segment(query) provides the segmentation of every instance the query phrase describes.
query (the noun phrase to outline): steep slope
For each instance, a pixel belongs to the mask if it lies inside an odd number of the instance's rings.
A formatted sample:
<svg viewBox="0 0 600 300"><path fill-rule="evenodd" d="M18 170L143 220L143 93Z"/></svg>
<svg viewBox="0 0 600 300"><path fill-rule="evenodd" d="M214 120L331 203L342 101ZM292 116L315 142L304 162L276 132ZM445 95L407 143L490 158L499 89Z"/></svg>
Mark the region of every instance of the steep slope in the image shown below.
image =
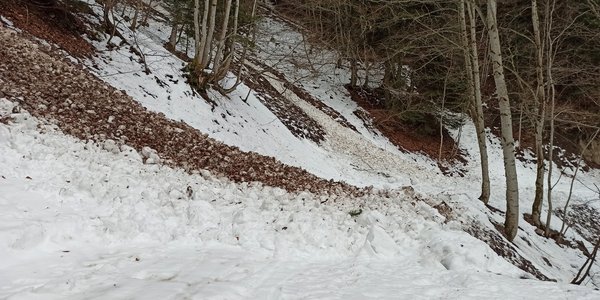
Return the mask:
<svg viewBox="0 0 600 300"><path fill-rule="evenodd" d="M39 49L40 45L21 39L13 32L0 28L0 41L6 46L0 49L0 59L7 62L0 69L0 75L3 79L2 93L21 100L21 105L35 115L52 120L65 132L84 140L88 139L104 143L109 150L122 144L128 144L148 157L151 153L158 156L150 158L156 163L161 162L181 167L190 172L204 170L212 171L216 174L226 176L232 180L245 182L258 181L268 185L285 188L290 191L308 190L313 192L339 190L348 193L359 193L358 189L349 185L321 179L301 169L284 165L272 158L259 155L255 153L243 153L238 149L218 142L184 123L166 119L162 113L151 113L123 93L103 83L81 68L55 58Z"/></svg>
<svg viewBox="0 0 600 300"><path fill-rule="evenodd" d="M261 25L276 33L273 39L259 40L260 50L248 67L258 71L272 88L264 91L245 83L227 97L209 90L210 103L195 93L185 83L180 69L185 63L162 48L168 28L157 18L134 34L123 21L119 27L126 39L142 53L151 72L146 74L138 56L127 45L107 50L105 40L94 42L100 56L82 62L101 79L124 92L118 92L85 74L91 92L111 91L102 97L93 94L70 99L77 104L59 113L51 108L69 97L52 92L49 84L68 85L69 76L43 77L42 85L13 73L33 69L32 61L1 65L15 67L0 75L2 87L12 86L5 94L35 115L56 120L62 131L80 138L98 141L104 150L52 132L40 135L26 112L9 114L15 103L3 102L3 128L2 170L8 170L1 199L7 209L4 236L5 268L19 270L19 274L7 276L6 295L84 296L129 297L151 287L171 297L260 298L323 298L335 288L332 298L393 298L397 295L432 297L486 297L510 296L594 298L593 292L568 286L515 279L534 276L569 281L585 258L579 250L563 247L536 235L535 228L524 222L515 244L507 243L493 225L502 222L502 211L489 210L477 200L477 150L473 126L469 123L461 130L461 146L469 158L464 177L443 177L434 162L422 155L401 152L384 137L372 131L353 113L357 108L343 87L347 71L327 63L333 54L318 48L309 57L301 33L284 23L267 17ZM501 150L497 138L490 134L493 180L492 206L503 207ZM587 188L600 180L598 171L583 174L575 185L575 205L597 198L596 192ZM132 119L133 140L122 140L104 111L145 116ZM522 207L527 211L532 197L533 166L520 162ZM308 178L313 190L328 194L292 193L253 185L237 184L215 176L225 176L237 181L257 181L295 191L310 189L298 178ZM153 150L169 165L186 167L187 171L209 169L214 175L187 175L176 169L141 164L154 159ZM352 198L355 188L345 184L328 182L316 176L357 185L391 188ZM567 198L570 169L555 187L558 205ZM287 107L313 121L291 123L276 110ZM12 42L1 44L3 48L37 51L38 46L29 46L16 35ZM46 205L57 205L63 201L69 205L31 216L22 213ZM31 269L47 258L53 266L32 280ZM207 162L192 168L177 161L203 156ZM311 174L257 154L245 154L228 145L270 156L286 164L306 169ZM190 147L160 141L182 137ZM54 229L51 220L57 213L67 217ZM500 253L531 276L507 264L496 253ZM322 131L323 138L313 142L309 131ZM126 145L142 150L143 145L154 148L139 155ZM98 100L107 98L121 104L109 107ZM237 172L258 163L254 174ZM63 287L63 282L82 282L77 288ZM568 238L584 240L580 235L570 230ZM60 72L83 74L71 66ZM317 73L305 59L322 66ZM163 128L168 132L159 134L145 129ZM322 104L309 101L301 94L306 93ZM237 164L224 160L232 152ZM486 240L492 248L466 234ZM280 107L269 106L275 100L283 102ZM78 177L76 189L70 185ZM431 294L419 292L429 287ZM497 290L483 289L495 285Z"/></svg>

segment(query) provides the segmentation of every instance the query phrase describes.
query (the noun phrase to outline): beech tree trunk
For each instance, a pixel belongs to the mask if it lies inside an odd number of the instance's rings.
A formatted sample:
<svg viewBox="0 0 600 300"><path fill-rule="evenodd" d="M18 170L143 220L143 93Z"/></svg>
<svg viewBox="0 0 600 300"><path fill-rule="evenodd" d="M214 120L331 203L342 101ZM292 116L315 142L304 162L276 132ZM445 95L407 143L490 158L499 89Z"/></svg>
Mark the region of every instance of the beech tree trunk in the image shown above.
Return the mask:
<svg viewBox="0 0 600 300"><path fill-rule="evenodd" d="M232 32L230 36L227 40L226 47L228 49L227 53L223 59L223 63L221 65L220 69L216 75L216 80L219 81L223 79L226 75L227 71L230 69L233 59L235 52L235 41L237 36L238 24L240 1L236 0L235 3L234 15ZM239 64L243 64L243 59L241 59Z"/></svg>
<svg viewBox="0 0 600 300"><path fill-rule="evenodd" d="M514 144L511 110L507 86L505 79L500 40L496 19L497 7L496 0L487 0L487 23L490 46L490 56L492 64L497 96L499 101L499 109L501 117L502 146L503 150L506 184L506 215L504 227L506 236L511 242L517 236L519 216L519 200L518 179L516 170Z"/></svg>
<svg viewBox="0 0 600 300"><path fill-rule="evenodd" d="M221 61L223 53L225 46L225 40L227 36L232 0L226 0L225 4L223 21L222 24L221 31L216 41L217 43L217 47L213 63L213 74L219 73L219 70L221 66Z"/></svg>
<svg viewBox="0 0 600 300"><path fill-rule="evenodd" d="M535 196L532 208L532 214L533 224L537 226L541 225L541 212L543 200L544 188L544 179L545 169L543 143L543 133L545 118L545 110L546 100L544 84L544 44L541 37L539 16L537 2L536 0L532 0L531 5L533 30L536 49L536 65L537 85L535 99L537 108L536 115L537 118L535 128L535 151L537 159L536 164Z"/></svg>
<svg viewBox="0 0 600 300"><path fill-rule="evenodd" d="M204 35L205 26L205 22L206 18L202 18L202 25L200 25L199 13L200 11L200 0L195 0L194 13L194 36L195 44L194 65L195 68L200 62L202 50L201 49L205 34ZM204 15L208 14L206 8L208 0L205 0L205 6ZM201 34L203 36L201 41ZM202 30L202 34L201 33Z"/></svg>
<svg viewBox="0 0 600 300"><path fill-rule="evenodd" d="M202 58L201 62L202 70L209 66L210 59L211 53L216 20L217 0L210 0L210 16L207 18L209 19L205 34L206 40L203 49Z"/></svg>
<svg viewBox="0 0 600 300"><path fill-rule="evenodd" d="M207 63L204 59L204 50L207 46L207 27L209 12L209 6L210 8L209 0L204 0L204 7L202 21L200 25L199 16L199 0L195 0L194 22L195 28L195 55L194 60L195 68L195 72L198 73L202 72L205 68Z"/></svg>
<svg viewBox="0 0 600 300"><path fill-rule="evenodd" d="M221 2L214 0L204 0L204 9L201 25L199 18L200 0L195 0L194 22L195 30L196 50L193 65L193 72L196 80L195 84L197 88L206 89L209 84L216 85L225 77L231 66L235 50L235 40L237 35L238 25L238 20L241 6L239 0L225 0ZM234 90L230 88L217 87L220 92L224 93ZM217 10L222 11L222 15L219 15L219 24L217 27ZM254 2L252 17L254 17L256 6ZM234 86L235 87L239 83L239 79ZM244 65L242 61L240 68Z"/></svg>
<svg viewBox="0 0 600 300"><path fill-rule="evenodd" d="M483 203L487 204L490 196L490 187L489 168L485 129L481 91L479 59L477 46L476 31L476 17L474 4L466 0L459 0L459 15L462 37L462 45L464 49L466 74L468 82L468 92L471 105L471 115L475 125L480 155L481 170L482 174L481 193L479 198ZM467 28L465 5L468 11L470 34L470 38Z"/></svg>
<svg viewBox="0 0 600 300"><path fill-rule="evenodd" d="M550 234L551 220L553 208L552 197L553 187L552 182L553 160L554 137L555 129L555 105L556 93L552 70L553 68L554 46L551 35L552 23L552 17L555 5L555 1L552 1L552 4L547 3L545 9L545 35L547 44L546 51L546 75L548 83L546 84L548 99L550 103L550 132L548 150L548 159L549 163L548 167L547 186L547 194L548 212L546 222L546 227L545 234L548 238Z"/></svg>

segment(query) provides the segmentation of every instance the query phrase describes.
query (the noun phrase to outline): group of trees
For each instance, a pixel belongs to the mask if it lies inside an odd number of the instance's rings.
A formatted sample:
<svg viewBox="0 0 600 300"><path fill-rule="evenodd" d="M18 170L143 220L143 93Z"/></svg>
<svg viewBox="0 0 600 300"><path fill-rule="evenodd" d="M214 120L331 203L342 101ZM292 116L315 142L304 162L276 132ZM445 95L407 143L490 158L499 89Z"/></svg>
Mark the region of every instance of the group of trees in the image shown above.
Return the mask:
<svg viewBox="0 0 600 300"><path fill-rule="evenodd" d="M234 63L234 56L239 53L237 65L241 67L248 47L253 43L254 32L253 28L258 4L256 0L165 0L161 1L125 0L102 0L103 10L104 29L111 37L117 35L125 39L115 24L115 11L118 6L125 8L133 8L133 16L130 21L130 29L134 31L140 26L147 23L148 11L153 10L153 5L162 5L169 13L166 17L171 25L170 37L165 47L172 51L177 51L177 47L182 41L181 36L193 37L194 54L188 67L190 83L200 90L205 90L209 85L223 92L227 92L235 88L239 81L235 85L228 87L222 87L218 84L226 75Z"/></svg>
<svg viewBox="0 0 600 300"><path fill-rule="evenodd" d="M486 128L499 125L503 151L506 182L506 207L505 234L510 241L516 236L519 217L519 191L515 160L515 148L521 145L522 132L529 132L537 161L537 172L532 214L534 224L542 228L542 206L545 194L549 210L545 224L547 235L552 213L553 164L544 162L553 160L555 123L559 122L577 137L590 137L600 124L600 56L600 0L564 1L546 0L449 0L281 0L267 2L284 15L302 25L316 42L338 54L337 66L347 65L350 74L349 85L367 88L375 86L384 91L385 104L400 115L409 117L434 111L442 121L446 110L468 113L472 118L477 132L482 176L480 200L487 204L490 197L490 181L488 165ZM212 87L226 93L237 86L224 87L219 84L234 65L240 78L247 50L254 44L257 9L266 0L163 0L163 5L170 14L171 32L166 48L176 51L182 35L193 37L195 51L188 68L190 82L200 89ZM104 0L107 31L115 30L109 14L119 0ZM143 7L141 0L127 0L139 6ZM379 72L382 76L373 78L374 72Z"/></svg>
<svg viewBox="0 0 600 300"><path fill-rule="evenodd" d="M281 0L279 5L281 11L306 27L316 39L339 54L341 62L347 62L351 75L348 83L354 86L376 84L385 91L385 101L389 108L407 112L418 110L425 112L438 111L443 114L439 107L470 113L476 128L479 145L482 176L480 200L487 204L490 196L486 127L500 125L506 181L506 209L505 234L510 241L516 236L519 217L519 198L518 177L515 165L515 148L520 145L522 131L533 138L532 147L537 157L537 172L532 214L534 224L544 228L549 236L552 202L553 172L551 163L544 163L554 159L555 124L559 121L564 132L581 139L591 136L600 124L600 23L599 13L600 1L512 0L508 1L482 0ZM381 82L370 82L369 70L381 69L384 75ZM544 194L547 201L549 212L544 224L541 219ZM494 120L496 116L500 119L499 124L486 124L486 120Z"/></svg>
<svg viewBox="0 0 600 300"><path fill-rule="evenodd" d="M167 48L175 50L177 46L178 37L184 32L194 37L194 55L188 69L190 82L195 87L203 90L210 86L224 92L228 92L234 89L239 83L239 75L237 82L232 86L224 87L219 84L234 64L234 56L239 54L237 63L239 67L238 74L241 73L248 47L252 45L255 32L253 25L255 25L258 0L165 0L165 4L171 15L171 22L172 28Z"/></svg>

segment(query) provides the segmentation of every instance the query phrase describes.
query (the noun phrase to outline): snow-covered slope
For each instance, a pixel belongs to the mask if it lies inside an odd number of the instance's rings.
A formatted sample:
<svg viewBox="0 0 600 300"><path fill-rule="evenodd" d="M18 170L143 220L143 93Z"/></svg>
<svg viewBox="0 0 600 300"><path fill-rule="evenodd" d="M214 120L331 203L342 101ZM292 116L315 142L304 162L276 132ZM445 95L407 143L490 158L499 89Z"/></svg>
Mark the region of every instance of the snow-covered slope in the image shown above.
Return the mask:
<svg viewBox="0 0 600 300"><path fill-rule="evenodd" d="M374 186L380 188L396 188L410 185L418 191L429 195L446 194L463 196L465 205L483 208L478 202L480 175L477 143L473 124L469 121L459 130L453 133L460 142L459 147L465 152L468 163L462 167L465 176L446 177L442 174L433 160L418 153L406 153L401 151L382 135L366 128L363 122L353 112L359 107L351 99L344 86L349 77L348 70L335 67L335 54L310 44L298 30L280 20L266 17L258 27L264 34L258 36L256 58L284 74L289 82L293 82L317 99L336 111L358 130L352 131L284 87L280 79L265 71L265 77L277 91L323 127L326 132L325 141L320 144L294 136L283 124L281 120L258 99L260 94L243 84L227 97L209 91L210 98L218 104L215 108L198 96L194 96L182 75L183 62L161 47L167 39L169 27L158 19L151 20L149 27L141 27L136 34L128 29L125 21L120 29L129 40L135 40L144 53L152 74L143 74L143 68L126 47L108 51L104 42L95 42L101 52L99 58L86 63L97 66L89 68L112 86L124 89L143 105L154 111L161 112L173 119L183 121L219 140L242 149L274 157L287 164L300 167L323 178L341 180L359 186ZM489 132L488 136L492 189L491 206L504 208L504 176L500 140ZM600 209L600 203L589 203L600 196L593 183L600 182L600 170L579 174L574 186L574 204L586 203ZM522 206L525 212L529 212L534 190L535 165L518 160ZM557 181L555 188L555 207L562 207L567 197L573 167L561 171L565 175L553 174ZM233 74L229 74L229 81L234 79ZM157 81L168 84L161 87Z"/></svg>
<svg viewBox="0 0 600 300"><path fill-rule="evenodd" d="M163 113L170 118L183 121L216 139L244 150L272 156L289 165L301 167L318 176L328 179L341 180L357 186L382 186L391 184L397 187L412 183L404 176L396 169L406 169L407 163L396 162L402 154L386 139L367 130L362 122L353 113L356 103L349 109L338 111L362 133L344 137L348 142L356 138L363 146L359 153L341 153L339 149L351 149L356 145L346 145L328 138L322 146L305 139L299 139L290 132L278 117L259 101L257 92L242 84L226 98L217 92L209 91L209 97L218 104L214 107L195 93L185 81L181 69L185 66L184 62L170 53L162 46L168 37L169 27L154 19L149 27L141 27L135 34L124 24L119 28L129 41L135 41L145 56L145 60L152 73L145 75L143 66L138 62L139 58L133 54L127 45L115 50L107 50L105 41L95 43L100 52L97 59L87 62L91 71L97 74L99 78L116 87L124 90L150 110ZM336 96L329 104L332 108L345 107L344 103L350 103L348 95L340 94L341 82L334 91ZM277 50L281 43L274 44L268 41L260 41L259 45L273 58L284 54L270 53ZM312 92L321 100L321 94L330 89L331 85L318 85L322 88ZM423 164L432 172L439 172L432 161ZM372 157L371 161L362 162L357 156L367 154ZM425 161L420 154L401 159ZM278 31L285 36L293 33L289 28L287 32ZM114 37L113 42L118 45L120 38ZM379 155L371 153L373 149L379 149ZM321 118L320 123L333 121ZM409 164L411 168L420 167L416 164ZM331 137L338 133L330 131ZM230 73L229 80L235 80ZM272 23L263 25L273 27ZM276 26L285 26L276 22ZM337 125L337 129L346 130ZM375 160L380 162L373 166Z"/></svg>
<svg viewBox="0 0 600 300"><path fill-rule="evenodd" d="M595 299L600 294L587 288L520 279L525 274L496 255L487 245L465 233L455 223L444 224L436 210L406 192L395 192L388 196L369 196L344 202L321 204L321 197L305 193L294 195L281 190L255 185L238 185L207 175L191 175L159 165L144 165L137 153L127 147L109 152L96 145L64 136L25 113L9 114L14 104L2 99L0 103L0 115L13 117L10 125L0 124L0 264L0 297L14 299L44 298L177 299L363 299L500 298ZM354 218L348 213L360 206L364 211Z"/></svg>
<svg viewBox="0 0 600 300"><path fill-rule="evenodd" d="M227 97L209 91L214 107L191 91L181 74L183 62L163 48L169 28L157 19L133 34L124 23L119 27L125 37L139 46L152 73L145 75L137 57L126 48L107 50L104 42L94 42L101 54L84 64L104 81L127 92L148 109L182 121L230 145L274 157L287 164L298 166L324 178L342 180L357 185L390 189L388 197L379 194L333 202L323 195L295 194L253 184L235 184L208 174L192 175L163 166L143 164L137 153L126 147L119 151L77 141L45 126L36 130L37 122L26 113L12 115L17 120L9 125L0 123L0 281L0 297L29 298L117 298L278 299L519 298L535 299L600 298L594 290L567 285L585 259L579 250L563 247L534 233L534 228L521 219L521 230L515 244L517 253L548 277L559 280L558 284L526 279L532 277L502 259L484 243L464 232L472 222L495 231L492 221L502 223L502 214L490 211L477 200L479 177L475 131L468 121L461 131L461 146L469 159L464 177L444 177L433 161L419 154L401 152L384 137L371 131L353 113L356 107L343 87L348 72L320 62L330 61L333 54L318 48L308 57L301 34L283 22L266 18L261 25L275 34L260 40L256 56L344 117L357 131L351 130L291 92L277 76L266 74L269 82L291 102L319 124L327 133L321 145L295 136L259 98L259 94L243 84ZM489 134L492 179L492 207L504 208L502 153L498 139ZM598 193L589 187L600 181L599 171L580 174L575 184L574 205L597 199ZM518 162L522 211L528 212L533 196L534 165ZM563 206L573 170L566 169L555 188L555 206ZM1 99L0 117L8 114L14 104ZM432 207L443 204L451 208L451 214L443 216ZM304 59L309 59L320 68L312 71ZM568 237L582 239L572 229ZM557 217L553 226L560 227Z"/></svg>

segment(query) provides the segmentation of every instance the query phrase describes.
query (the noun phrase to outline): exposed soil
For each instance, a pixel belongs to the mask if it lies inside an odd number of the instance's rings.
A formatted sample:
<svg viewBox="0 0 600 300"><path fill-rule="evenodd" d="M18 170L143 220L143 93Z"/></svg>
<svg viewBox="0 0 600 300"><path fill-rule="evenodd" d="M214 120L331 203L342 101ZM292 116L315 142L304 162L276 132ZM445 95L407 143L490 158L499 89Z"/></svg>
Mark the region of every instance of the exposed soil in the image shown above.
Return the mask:
<svg viewBox="0 0 600 300"><path fill-rule="evenodd" d="M0 84L0 93L11 100L16 101L33 115L53 122L65 133L84 140L91 140L101 143L107 140L112 140L119 144L127 144L140 152L145 146L155 150L164 163L183 168L190 172L202 170L208 170L215 174L224 176L236 182L260 182L269 186L280 187L292 192L305 190L315 193L357 195L363 194L365 190L340 182L323 180L302 169L285 165L273 158L260 155L252 152L246 153L235 147L226 145L213 139L184 123L167 119L163 114L150 112L130 97L99 80L80 66L60 58L60 54L55 53L48 47L25 39L22 35L0 27Z"/></svg>
<svg viewBox="0 0 600 300"><path fill-rule="evenodd" d="M352 124L348 122L346 118L337 111L314 97L309 93L305 90L296 84L288 80L283 73L280 72L258 60L254 59L253 58L252 63L258 65L264 70L269 72L277 77L279 81L284 83L285 88L290 90L294 93L301 99L307 102L329 116L334 120L343 126L351 129L358 132L356 128ZM255 70L252 75L255 76L259 72ZM276 90L274 92L278 94Z"/></svg>
<svg viewBox="0 0 600 300"><path fill-rule="evenodd" d="M85 24L77 17L72 12L82 12L91 13L91 10L86 10L86 6L76 5L74 1L48 1L44 4L23 0L0 0L0 14L13 22L15 26L36 37L57 45L71 55L80 58L89 57L93 55L95 51L94 47L81 37L87 32Z"/></svg>
<svg viewBox="0 0 600 300"><path fill-rule="evenodd" d="M362 121L364 126L371 132L376 135L379 135L379 133L376 129L370 116L368 112L361 108L359 108L352 113Z"/></svg>
<svg viewBox="0 0 600 300"><path fill-rule="evenodd" d="M452 208L445 202L442 201L442 202L438 204L433 206L433 208L437 210L439 214L445 217L445 222L443 223L447 223L451 220L454 219L453 212Z"/></svg>
<svg viewBox="0 0 600 300"><path fill-rule="evenodd" d="M340 182L323 180L299 168L287 166L272 158L253 153L246 153L212 139L186 124L168 119L162 114L150 112L123 92L115 89L94 77L81 67L63 59L62 55L54 52L51 48L25 39L23 35L0 28L0 92L0 96L15 101L35 116L52 121L65 133L84 140L92 140L99 143L114 141L118 144L126 144L141 152L145 146L155 150L165 164L183 168L190 172L207 170L237 182L261 182L266 185L280 187L292 192L305 190L317 193L341 195L360 195L369 191ZM365 109L354 113L366 122L370 121L369 114L376 121L372 126L380 131L398 146L408 151L420 151L436 159L439 147L439 137L427 138L400 124L392 126L384 122L376 122L388 118L378 107L371 104L367 98L357 102ZM512 245L504 240L501 235L480 225L474 225L465 230L473 236L488 243L494 251L527 272L542 280L550 280L528 261L518 254ZM74 56L93 54L93 48L75 47L76 42L69 44L70 39L62 38L55 26L49 26L45 31L35 34L36 30L43 27L43 20L37 19L35 24L24 26L3 10L3 15L7 16L19 27L43 39L48 39ZM335 111L285 79L284 74L269 71L277 76L298 96L321 110L346 127L357 130ZM444 131L443 158L461 160L462 154L447 151L455 148L453 139ZM262 87L264 95L280 94L269 89L267 80L252 77L249 82L258 90ZM448 220L452 217L453 211L445 202L435 207ZM315 140L322 140L324 136L319 134L318 127L302 128L316 132ZM85 42L80 36L81 32L66 31L67 36L77 34L75 39ZM287 106L282 106L279 111L295 112ZM10 118L2 118L0 122L10 122ZM4 9L6 2L0 2L0 8ZM290 121L299 116L294 112ZM16 9L12 7L11 14L15 14ZM268 103L272 99L260 99Z"/></svg>
<svg viewBox="0 0 600 300"><path fill-rule="evenodd" d="M420 152L437 161L440 168L444 173L448 174L449 170L444 164L444 162L450 162L455 165L467 163L463 153L456 147L456 143L445 128L442 132L443 142L441 156L440 155L440 133L438 128L433 134L425 133L422 129L417 126L407 124L398 119L393 113L386 109L381 94L374 90L357 87L346 86L352 98L364 111L358 111L354 114L364 121L367 128L376 128L394 144L401 149L408 152ZM437 120L432 119L430 123L437 124ZM433 118L433 116L427 116Z"/></svg>
<svg viewBox="0 0 600 300"><path fill-rule="evenodd" d="M295 137L308 139L319 144L325 139L325 131L316 121L311 118L300 108L287 99L276 90L263 75L262 73L257 70L251 69L250 76L244 76L243 79L245 84L257 92L257 97L269 110L275 114L278 118L288 129ZM250 69L252 67L246 66Z"/></svg>

